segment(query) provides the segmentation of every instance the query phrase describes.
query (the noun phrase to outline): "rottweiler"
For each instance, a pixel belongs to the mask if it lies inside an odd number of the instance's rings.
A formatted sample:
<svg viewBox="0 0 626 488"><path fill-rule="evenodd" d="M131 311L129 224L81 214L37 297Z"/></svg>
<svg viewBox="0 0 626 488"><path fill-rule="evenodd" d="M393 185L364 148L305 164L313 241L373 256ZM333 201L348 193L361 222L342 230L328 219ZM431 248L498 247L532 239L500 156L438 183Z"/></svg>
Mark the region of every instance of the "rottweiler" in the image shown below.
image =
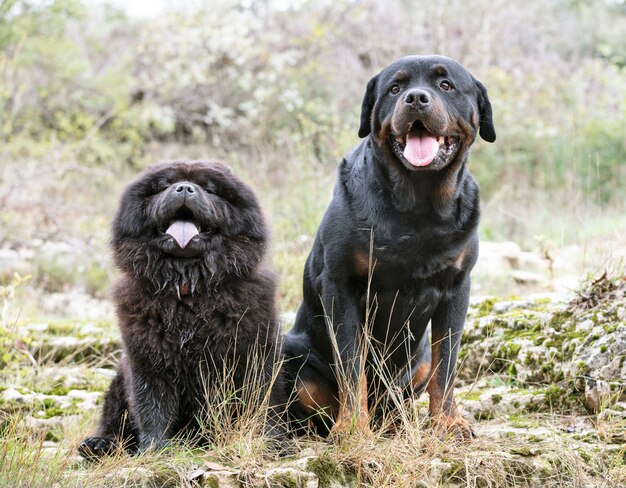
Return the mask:
<svg viewBox="0 0 626 488"><path fill-rule="evenodd" d="M357 431L369 432L372 418L379 419L402 402L426 389L429 394L429 417L435 429L467 440L475 435L469 423L461 417L453 396L455 366L470 295L470 272L478 257L479 189L468 168L469 150L477 135L491 143L496 139L491 106L485 86L454 60L441 56L406 56L392 63L368 82L362 104L358 136L365 139L341 161L333 197L321 223L304 269L303 297L294 325L285 338L286 367L295 387L292 413L304 428L312 422L318 433L336 435Z"/></svg>

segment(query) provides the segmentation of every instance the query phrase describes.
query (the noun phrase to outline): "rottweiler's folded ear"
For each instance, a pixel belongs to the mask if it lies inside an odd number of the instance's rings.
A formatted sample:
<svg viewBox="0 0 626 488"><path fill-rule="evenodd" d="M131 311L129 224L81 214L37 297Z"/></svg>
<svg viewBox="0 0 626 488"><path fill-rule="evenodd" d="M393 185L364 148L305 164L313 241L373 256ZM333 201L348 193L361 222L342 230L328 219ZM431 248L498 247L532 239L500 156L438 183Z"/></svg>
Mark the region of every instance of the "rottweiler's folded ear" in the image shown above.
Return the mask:
<svg viewBox="0 0 626 488"><path fill-rule="evenodd" d="M360 125L358 133L359 137L363 138L370 134L371 130L371 116L376 98L376 87L378 76L377 74L368 82L365 94L363 99L360 120Z"/></svg>
<svg viewBox="0 0 626 488"><path fill-rule="evenodd" d="M492 108L489 100L486 87L481 82L476 80L476 84L479 92L477 97L480 117L480 124L479 133L482 139L491 143L495 142L496 138L496 134L494 125Z"/></svg>

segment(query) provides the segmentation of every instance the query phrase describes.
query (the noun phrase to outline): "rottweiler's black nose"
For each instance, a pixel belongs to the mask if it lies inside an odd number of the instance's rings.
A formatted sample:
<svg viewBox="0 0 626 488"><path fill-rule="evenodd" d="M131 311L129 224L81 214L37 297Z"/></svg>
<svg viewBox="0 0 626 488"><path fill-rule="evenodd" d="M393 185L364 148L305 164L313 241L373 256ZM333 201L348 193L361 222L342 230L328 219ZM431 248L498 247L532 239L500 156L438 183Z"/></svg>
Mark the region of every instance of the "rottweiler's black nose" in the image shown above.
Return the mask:
<svg viewBox="0 0 626 488"><path fill-rule="evenodd" d="M192 196L195 194L195 190L192 184L185 182L178 184L175 189L176 193L180 194L182 196Z"/></svg>
<svg viewBox="0 0 626 488"><path fill-rule="evenodd" d="M425 90L419 89L413 89L408 92L405 96L404 101L406 105L409 105L415 108L426 108L430 104L431 100L431 96Z"/></svg>

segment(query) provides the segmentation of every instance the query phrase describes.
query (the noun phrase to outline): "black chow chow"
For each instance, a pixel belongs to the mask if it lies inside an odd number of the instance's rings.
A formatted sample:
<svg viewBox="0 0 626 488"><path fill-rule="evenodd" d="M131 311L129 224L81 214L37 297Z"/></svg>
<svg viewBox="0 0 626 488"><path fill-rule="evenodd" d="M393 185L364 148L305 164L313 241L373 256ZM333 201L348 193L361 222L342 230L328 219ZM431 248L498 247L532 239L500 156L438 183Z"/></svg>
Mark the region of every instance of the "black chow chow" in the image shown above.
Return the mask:
<svg viewBox="0 0 626 488"><path fill-rule="evenodd" d="M263 264L267 238L266 225L255 195L222 164L214 162L169 162L152 166L126 188L113 227L112 245L116 264L123 273L113 293L124 347L117 373L105 397L102 417L95 433L81 442L79 452L86 457L97 457L122 444L132 451L161 447L175 434L197 431L204 409L210 408L211 399L206 397L228 370L236 392L248 385L251 367L258 369L262 391L254 397L261 401L272 384L274 361L278 356L280 333L274 305L275 277ZM286 427L282 421L286 393L279 379L274 381L269 396L269 409L266 434L280 443L284 440Z"/></svg>
<svg viewBox="0 0 626 488"><path fill-rule="evenodd" d="M329 425L318 415L318 431L337 433L370 429L370 409L377 420L394 405L390 392L409 398L428 388L431 420L438 430L451 431L464 439L474 436L470 424L460 416L452 393L458 349L469 301L470 275L478 254L479 189L468 169L469 150L478 134L489 143L496 140L491 107L485 87L457 62L441 56L407 56L393 63L369 81L362 104L359 133L364 140L341 163L333 197L320 226L304 271L304 296L294 326L285 339L286 366L298 394L292 410L303 421L320 409L330 417ZM432 339L429 344L428 324L432 329Z"/></svg>

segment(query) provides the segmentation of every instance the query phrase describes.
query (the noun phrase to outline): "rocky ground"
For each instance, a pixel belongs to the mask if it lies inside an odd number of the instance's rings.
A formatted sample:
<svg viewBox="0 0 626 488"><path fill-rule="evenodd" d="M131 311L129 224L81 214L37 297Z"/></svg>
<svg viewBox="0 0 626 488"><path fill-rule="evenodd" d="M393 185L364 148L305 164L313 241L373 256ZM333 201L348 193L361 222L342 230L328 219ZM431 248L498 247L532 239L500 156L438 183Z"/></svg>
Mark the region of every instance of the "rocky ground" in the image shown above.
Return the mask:
<svg viewBox="0 0 626 488"><path fill-rule="evenodd" d="M457 392L463 414L472 421L479 438L466 446L436 439L428 430L425 413L426 397L405 408L407 426L392 434L377 434L374 438L345 440L334 446L319 440L301 441L298 455L278 461L267 457L233 455L233 445L206 451L181 451L147 462L121 455L97 468L74 454L75 445L94 423L119 350L119 338L109 304L83 295L83 307L92 311L75 319L3 321L0 356L0 486L202 486L219 487L252 486L316 487L369 486L626 486L626 278L603 275L586 284L578 294L533 296L517 299L476 299L471 307L462 343ZM46 298L62 309L66 296L60 294ZM80 305L82 296L74 293L64 307Z"/></svg>

